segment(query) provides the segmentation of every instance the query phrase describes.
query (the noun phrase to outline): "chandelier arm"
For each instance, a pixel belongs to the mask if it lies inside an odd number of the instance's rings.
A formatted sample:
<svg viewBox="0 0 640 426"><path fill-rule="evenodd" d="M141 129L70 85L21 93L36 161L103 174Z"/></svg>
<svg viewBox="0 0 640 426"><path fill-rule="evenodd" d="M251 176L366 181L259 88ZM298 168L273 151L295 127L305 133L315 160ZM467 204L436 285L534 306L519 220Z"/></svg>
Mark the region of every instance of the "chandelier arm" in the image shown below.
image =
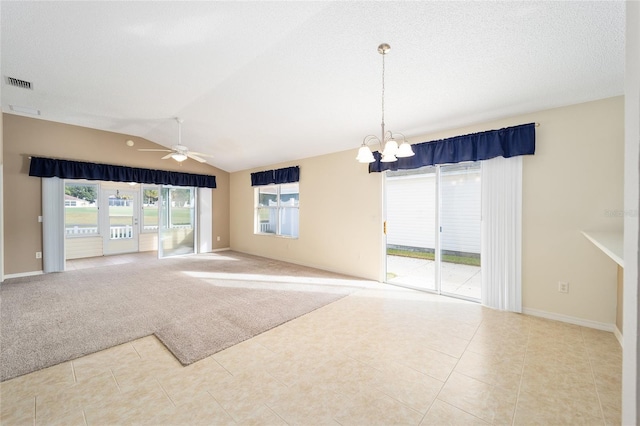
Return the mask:
<svg viewBox="0 0 640 426"><path fill-rule="evenodd" d="M395 135L400 135L402 137L403 141L404 142L408 142L406 136L403 134L399 132L396 132ZM391 133L390 131L389 133ZM393 138L393 135L392 136Z"/></svg>
<svg viewBox="0 0 640 426"><path fill-rule="evenodd" d="M382 143L378 137L374 135L367 135L363 140L362 145L367 146L373 141L374 142L380 145L382 149Z"/></svg>

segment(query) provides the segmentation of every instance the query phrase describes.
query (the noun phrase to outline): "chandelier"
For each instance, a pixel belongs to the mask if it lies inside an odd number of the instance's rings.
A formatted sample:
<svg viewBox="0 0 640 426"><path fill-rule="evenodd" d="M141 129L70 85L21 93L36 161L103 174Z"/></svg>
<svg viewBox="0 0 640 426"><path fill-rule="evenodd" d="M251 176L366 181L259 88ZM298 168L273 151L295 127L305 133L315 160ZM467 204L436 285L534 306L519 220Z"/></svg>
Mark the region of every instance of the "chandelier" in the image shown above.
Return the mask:
<svg viewBox="0 0 640 426"><path fill-rule="evenodd" d="M415 155L410 145L403 134L389 131L385 131L384 113L385 113L384 105L385 85L385 55L390 51L390 44L383 43L378 46L378 51L382 56L382 111L381 134L381 139L374 135L368 135L364 138L356 159L359 163L373 163L375 159L368 145L370 143L379 143L382 154L381 162L395 162L398 158L409 157ZM402 138L400 145L396 139L398 137Z"/></svg>

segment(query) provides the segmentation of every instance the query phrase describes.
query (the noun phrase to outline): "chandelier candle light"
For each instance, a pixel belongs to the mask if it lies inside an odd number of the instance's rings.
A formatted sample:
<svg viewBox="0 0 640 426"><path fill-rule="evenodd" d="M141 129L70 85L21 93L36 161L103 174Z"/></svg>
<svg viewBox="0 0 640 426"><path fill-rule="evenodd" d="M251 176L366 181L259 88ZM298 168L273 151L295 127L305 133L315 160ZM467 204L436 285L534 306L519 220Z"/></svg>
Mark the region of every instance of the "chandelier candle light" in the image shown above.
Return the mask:
<svg viewBox="0 0 640 426"><path fill-rule="evenodd" d="M382 106L381 139L374 135L369 135L365 137L359 150L356 160L361 163L371 163L376 160L367 144L374 142L378 143L382 149L383 147L381 162L395 162L398 158L409 157L415 155L410 145L403 134L399 133L393 133L390 131L385 131L384 113L385 71L385 56L391 48L388 44L384 43L378 46L378 51L382 56ZM396 136L402 137L402 142L399 146L396 140Z"/></svg>

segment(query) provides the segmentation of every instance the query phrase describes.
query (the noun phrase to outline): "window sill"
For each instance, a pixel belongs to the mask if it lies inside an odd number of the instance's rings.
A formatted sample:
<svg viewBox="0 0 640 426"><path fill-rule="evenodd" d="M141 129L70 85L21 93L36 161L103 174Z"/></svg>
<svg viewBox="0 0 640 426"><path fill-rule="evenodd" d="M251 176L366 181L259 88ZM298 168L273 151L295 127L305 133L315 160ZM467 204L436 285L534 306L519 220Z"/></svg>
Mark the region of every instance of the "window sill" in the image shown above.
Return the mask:
<svg viewBox="0 0 640 426"><path fill-rule="evenodd" d="M299 239L299 236L293 236L281 235L270 233L254 233L254 235L259 236L270 236L279 238L295 240Z"/></svg>

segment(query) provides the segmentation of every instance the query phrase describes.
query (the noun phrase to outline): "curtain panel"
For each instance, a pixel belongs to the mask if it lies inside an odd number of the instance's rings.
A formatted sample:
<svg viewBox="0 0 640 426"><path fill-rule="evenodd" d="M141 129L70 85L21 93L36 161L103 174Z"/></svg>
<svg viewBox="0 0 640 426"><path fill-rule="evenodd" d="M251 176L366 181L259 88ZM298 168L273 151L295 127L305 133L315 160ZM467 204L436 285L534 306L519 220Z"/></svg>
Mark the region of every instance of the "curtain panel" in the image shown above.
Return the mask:
<svg viewBox="0 0 640 426"><path fill-rule="evenodd" d="M524 155L533 155L535 151L535 123L521 125L433 141L420 143L411 145L416 155L411 157L401 158L394 162L382 163L380 152L373 152L375 161L369 164L369 172L382 172L386 170L412 169L440 164L451 164L469 161L487 160L498 157L507 158Z"/></svg>
<svg viewBox="0 0 640 426"><path fill-rule="evenodd" d="M292 167L251 173L251 186L260 186L272 184L280 184L297 182L299 181L300 173L299 166L294 166Z"/></svg>
<svg viewBox="0 0 640 426"><path fill-rule="evenodd" d="M147 184L157 184L179 186L185 186L205 188L216 188L216 178L212 175L205 175L177 172L121 166L36 157L31 157L29 175L43 178L56 177L64 179L80 179L122 182L133 182Z"/></svg>
<svg viewBox="0 0 640 426"><path fill-rule="evenodd" d="M481 179L482 191L482 231L481 244L482 304L495 309L517 312L522 312L521 268L522 240L522 157L509 158L496 158L483 162Z"/></svg>

